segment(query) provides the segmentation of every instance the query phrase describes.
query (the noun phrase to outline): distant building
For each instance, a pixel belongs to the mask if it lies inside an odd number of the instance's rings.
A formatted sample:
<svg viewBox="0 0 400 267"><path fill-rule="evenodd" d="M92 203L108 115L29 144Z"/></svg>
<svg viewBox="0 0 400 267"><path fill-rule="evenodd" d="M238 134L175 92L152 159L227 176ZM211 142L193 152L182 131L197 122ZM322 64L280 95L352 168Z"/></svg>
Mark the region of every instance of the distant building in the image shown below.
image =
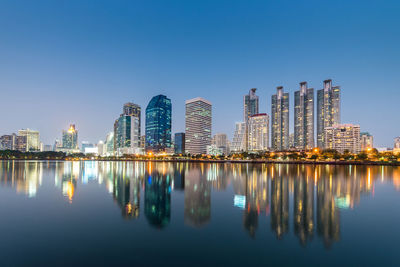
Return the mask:
<svg viewBox="0 0 400 267"><path fill-rule="evenodd" d="M40 143L39 132L34 130L28 129L23 129L18 131L18 136L25 136L26 138L26 151L33 152L41 151L40 150Z"/></svg>
<svg viewBox="0 0 400 267"><path fill-rule="evenodd" d="M290 149L294 149L295 147L295 142L294 133L290 133L289 136L289 147Z"/></svg>
<svg viewBox="0 0 400 267"><path fill-rule="evenodd" d="M71 124L68 130L64 130L62 133L62 148L65 149L69 149L74 150L79 149L78 144L78 132L76 129L74 124Z"/></svg>
<svg viewBox="0 0 400 267"><path fill-rule="evenodd" d="M295 104L294 111L295 109L294 122L294 147L297 149L312 149L314 146L314 88L307 88L307 82L300 82L300 90L294 93L295 100Z"/></svg>
<svg viewBox="0 0 400 267"><path fill-rule="evenodd" d="M396 137L395 139L394 137L394 148L396 149L400 149L400 137Z"/></svg>
<svg viewBox="0 0 400 267"><path fill-rule="evenodd" d="M146 151L159 152L167 151L165 149L171 147L171 128L172 122L171 118L172 114L172 107L171 100L164 95L157 95L151 99L146 109Z"/></svg>
<svg viewBox="0 0 400 267"><path fill-rule="evenodd" d="M255 114L249 117L248 122L248 151L264 151L268 150L269 140L269 117L265 112L260 114Z"/></svg>
<svg viewBox="0 0 400 267"><path fill-rule="evenodd" d="M62 141L58 139L56 139L54 144L53 147L53 151L59 151L62 147Z"/></svg>
<svg viewBox="0 0 400 267"><path fill-rule="evenodd" d="M248 121L249 117L255 114L259 114L259 98L256 94L256 88L251 88L253 89L250 89L248 94L243 97L243 101L244 113L243 119L246 124L245 142L245 146L246 146L245 150L248 150L248 146L247 148L249 135L248 130Z"/></svg>
<svg viewBox="0 0 400 267"><path fill-rule="evenodd" d="M207 148L207 155L218 156L223 155L224 153L222 149L223 148L218 147L214 144L210 145L208 145Z"/></svg>
<svg viewBox="0 0 400 267"><path fill-rule="evenodd" d="M15 150L16 134L13 134L9 135L4 135L0 137L0 150Z"/></svg>
<svg viewBox="0 0 400 267"><path fill-rule="evenodd" d="M82 141L82 149L81 149L83 153L85 153L85 149L87 148L91 148L95 147L95 145L90 143L87 141Z"/></svg>
<svg viewBox="0 0 400 267"><path fill-rule="evenodd" d="M227 135L223 133L218 133L214 135L212 139L212 145L214 145L221 150L222 154L227 155L229 155L230 151Z"/></svg>
<svg viewBox="0 0 400 267"><path fill-rule="evenodd" d="M325 145L325 149L333 149L338 151L342 153L347 150L352 153L359 153L361 150L360 127L359 125L347 124L340 124L330 127L325 127L325 135L324 140L326 140Z"/></svg>
<svg viewBox="0 0 400 267"><path fill-rule="evenodd" d="M110 156L114 155L114 132L109 132L106 137L105 148L105 152L106 156Z"/></svg>
<svg viewBox="0 0 400 267"><path fill-rule="evenodd" d="M43 150L45 152L53 151L53 146L51 145L44 145Z"/></svg>
<svg viewBox="0 0 400 267"><path fill-rule="evenodd" d="M237 122L235 126L235 130L233 139L231 147L231 151L238 152L242 152L246 151L246 138L245 140L246 134L246 123L244 122Z"/></svg>
<svg viewBox="0 0 400 267"><path fill-rule="evenodd" d="M289 149L289 94L283 92L283 86L278 86L276 94L272 96L271 115L272 117L271 121L272 125L271 126L271 146L273 150L281 151Z"/></svg>
<svg viewBox="0 0 400 267"><path fill-rule="evenodd" d="M317 146L321 148L325 148L325 128L330 127L337 124L340 124L340 86L332 86L332 80L328 79L323 82L323 89L317 91Z"/></svg>
<svg viewBox="0 0 400 267"><path fill-rule="evenodd" d="M187 153L194 154L207 154L207 146L211 144L212 113L212 106L211 102L200 97L198 97L186 101L185 122L185 148Z"/></svg>
<svg viewBox="0 0 400 267"><path fill-rule="evenodd" d="M185 133L175 133L174 142L174 150L175 154L184 154L185 152Z"/></svg>
<svg viewBox="0 0 400 267"><path fill-rule="evenodd" d="M112 137L114 142L113 145L114 154L120 156L126 154L136 154L141 152L140 147L141 125L141 107L138 105L130 102L123 105L123 112L119 117L114 123L114 133ZM107 139L106 142L106 150L109 151L111 145ZM107 155L111 155L110 152L106 152ZM107 138L111 138L110 134Z"/></svg>
<svg viewBox="0 0 400 267"><path fill-rule="evenodd" d="M373 137L370 133L366 132L362 132L360 133L361 143L361 151L366 151L366 150L374 148L373 141Z"/></svg>
<svg viewBox="0 0 400 267"><path fill-rule="evenodd" d="M22 152L26 152L28 151L28 147L27 136L16 136L15 141L15 145L14 150L17 150Z"/></svg>

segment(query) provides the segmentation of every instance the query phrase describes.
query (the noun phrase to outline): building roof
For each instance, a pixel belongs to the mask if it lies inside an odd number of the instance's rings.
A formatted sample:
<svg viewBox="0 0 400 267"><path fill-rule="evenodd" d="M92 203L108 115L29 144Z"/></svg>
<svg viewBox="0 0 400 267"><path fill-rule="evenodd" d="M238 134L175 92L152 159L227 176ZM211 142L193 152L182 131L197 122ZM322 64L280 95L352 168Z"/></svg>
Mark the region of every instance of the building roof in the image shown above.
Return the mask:
<svg viewBox="0 0 400 267"><path fill-rule="evenodd" d="M206 103L210 105L211 105L213 104L209 101L201 97L195 97L197 98L190 99L185 101L185 104L193 103L194 102L201 101Z"/></svg>

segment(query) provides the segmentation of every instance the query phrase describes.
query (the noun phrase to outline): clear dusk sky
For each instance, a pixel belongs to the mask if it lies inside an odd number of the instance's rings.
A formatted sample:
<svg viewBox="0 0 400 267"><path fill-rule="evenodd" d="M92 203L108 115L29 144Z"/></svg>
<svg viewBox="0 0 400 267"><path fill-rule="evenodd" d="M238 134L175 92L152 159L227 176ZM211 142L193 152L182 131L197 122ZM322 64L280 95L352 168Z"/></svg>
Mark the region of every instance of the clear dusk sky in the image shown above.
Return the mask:
<svg viewBox="0 0 400 267"><path fill-rule="evenodd" d="M323 79L330 78L342 88L342 122L361 124L361 131L368 131L375 136L375 146L393 146L393 138L400 135L400 1L380 0L285 1L281 0L248 1L220 0L145 1L55 0L0 0L0 135L15 132L22 128L39 129L43 143L52 145L70 123L75 123L79 133L79 141L97 142L112 130L114 121L119 115L125 102L131 101L141 105L143 113L152 96L163 93L173 100L173 132L184 131L184 104L186 99L201 96L213 102L213 133L224 132L232 138L235 122L242 120L242 97L250 88L257 87L260 98L260 112L271 113L270 99L277 86L282 85L285 91L290 92L290 125L293 130L293 94L301 81L307 81L310 87L321 89Z"/></svg>

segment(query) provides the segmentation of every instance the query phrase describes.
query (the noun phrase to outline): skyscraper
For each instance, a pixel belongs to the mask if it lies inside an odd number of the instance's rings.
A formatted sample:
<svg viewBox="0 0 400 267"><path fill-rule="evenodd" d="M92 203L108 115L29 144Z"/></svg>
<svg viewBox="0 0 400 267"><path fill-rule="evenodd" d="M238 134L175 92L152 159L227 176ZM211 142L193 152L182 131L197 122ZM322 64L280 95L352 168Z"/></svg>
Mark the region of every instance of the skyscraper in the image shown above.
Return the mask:
<svg viewBox="0 0 400 267"><path fill-rule="evenodd" d="M185 133L175 133L174 144L174 150L175 154L184 154L185 152Z"/></svg>
<svg viewBox="0 0 400 267"><path fill-rule="evenodd" d="M300 90L294 93L295 99L295 104L294 127L294 145L296 149L312 149L314 146L314 88L307 88L307 82L300 82Z"/></svg>
<svg viewBox="0 0 400 267"><path fill-rule="evenodd" d="M212 116L212 106L211 102L200 97L198 97L186 101L185 124L186 132L185 139L186 137L185 144L186 152L192 154L206 154L207 150L207 146L211 145L211 138Z"/></svg>
<svg viewBox="0 0 400 267"><path fill-rule="evenodd" d="M68 130L63 130L62 135L62 147L65 149L78 149L78 132L76 129L74 124L71 124Z"/></svg>
<svg viewBox="0 0 400 267"><path fill-rule="evenodd" d="M132 116L138 118L138 128L139 136L141 133L141 107L138 105L131 102L127 102L129 103L124 104L123 109L123 115L130 116Z"/></svg>
<svg viewBox="0 0 400 267"><path fill-rule="evenodd" d="M114 149L118 155L139 153L140 144L139 121L140 121L138 117L129 115L121 114L119 118L115 121L114 126Z"/></svg>
<svg viewBox="0 0 400 267"><path fill-rule="evenodd" d="M171 146L171 121L172 107L170 99L163 95L157 95L151 99L146 109L146 151L150 151L157 152L164 151Z"/></svg>
<svg viewBox="0 0 400 267"><path fill-rule="evenodd" d="M269 117L265 112L260 114L255 114L249 117L248 124L248 151L263 151L268 150L269 140Z"/></svg>
<svg viewBox="0 0 400 267"><path fill-rule="evenodd" d="M336 124L340 124L340 86L332 86L332 80L328 79L323 82L323 89L317 91L317 146L321 148L325 147L324 131L326 127L330 127Z"/></svg>
<svg viewBox="0 0 400 267"><path fill-rule="evenodd" d="M271 103L272 128L271 135L272 149L279 151L288 149L289 145L289 94L283 92L283 86L278 86L276 94L272 96Z"/></svg>
<svg viewBox="0 0 400 267"><path fill-rule="evenodd" d="M26 136L26 151L30 151L28 152L35 151L40 151L40 142L39 133L40 132L29 129L22 129L24 130L19 130L18 133L19 136Z"/></svg>
<svg viewBox="0 0 400 267"><path fill-rule="evenodd" d="M244 117L244 121L246 124L245 137L245 149L247 152L248 148L249 138L248 121L249 117L255 114L259 114L259 97L255 94L257 89L255 88L251 88L253 89L250 89L248 94L243 97Z"/></svg>

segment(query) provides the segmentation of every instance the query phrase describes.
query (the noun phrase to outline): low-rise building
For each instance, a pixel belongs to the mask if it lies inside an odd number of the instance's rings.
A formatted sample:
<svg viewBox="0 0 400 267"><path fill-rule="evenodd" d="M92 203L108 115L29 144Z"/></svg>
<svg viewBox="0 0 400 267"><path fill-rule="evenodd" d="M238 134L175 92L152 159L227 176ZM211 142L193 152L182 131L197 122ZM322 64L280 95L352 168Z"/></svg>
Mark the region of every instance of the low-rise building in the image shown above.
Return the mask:
<svg viewBox="0 0 400 267"><path fill-rule="evenodd" d="M332 149L336 150L341 153L347 150L352 153L360 153L361 149L360 134L360 126L352 124L337 124L330 127L325 127L325 149Z"/></svg>

